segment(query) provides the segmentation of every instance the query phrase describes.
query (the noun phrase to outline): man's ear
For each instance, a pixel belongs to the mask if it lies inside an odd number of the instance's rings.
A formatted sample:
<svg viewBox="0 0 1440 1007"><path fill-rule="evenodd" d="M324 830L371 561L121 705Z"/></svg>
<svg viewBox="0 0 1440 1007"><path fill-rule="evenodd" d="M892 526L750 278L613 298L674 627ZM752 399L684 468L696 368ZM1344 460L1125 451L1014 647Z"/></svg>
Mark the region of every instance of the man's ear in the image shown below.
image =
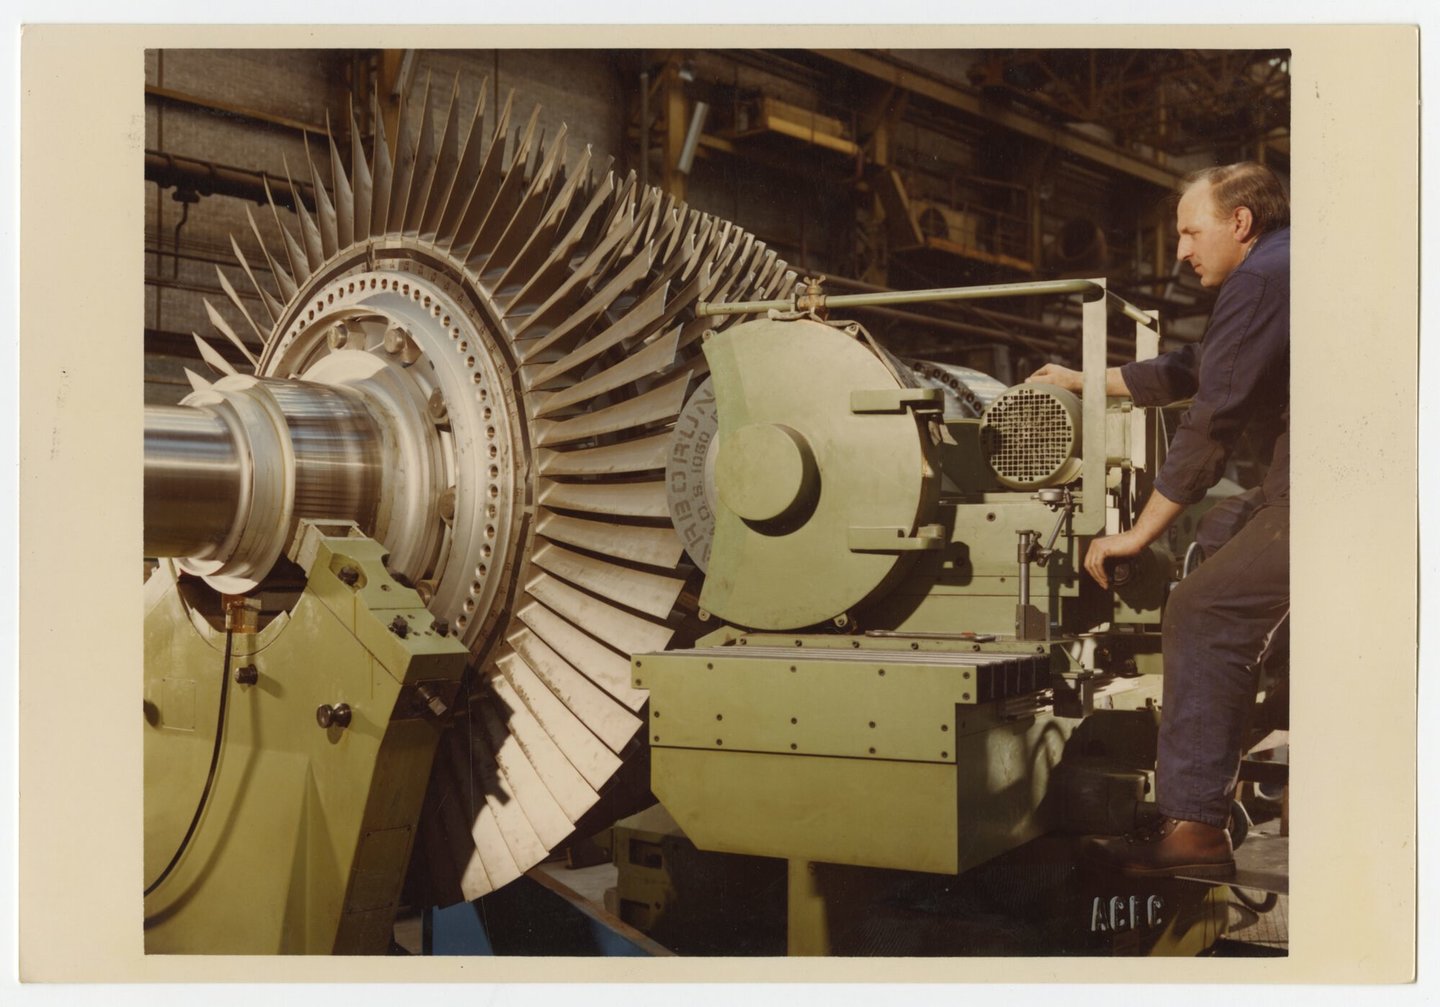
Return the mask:
<svg viewBox="0 0 1440 1007"><path fill-rule="evenodd" d="M1254 224L1253 215L1250 209L1242 205L1235 208L1232 214L1232 233L1236 240L1242 243L1251 238Z"/></svg>

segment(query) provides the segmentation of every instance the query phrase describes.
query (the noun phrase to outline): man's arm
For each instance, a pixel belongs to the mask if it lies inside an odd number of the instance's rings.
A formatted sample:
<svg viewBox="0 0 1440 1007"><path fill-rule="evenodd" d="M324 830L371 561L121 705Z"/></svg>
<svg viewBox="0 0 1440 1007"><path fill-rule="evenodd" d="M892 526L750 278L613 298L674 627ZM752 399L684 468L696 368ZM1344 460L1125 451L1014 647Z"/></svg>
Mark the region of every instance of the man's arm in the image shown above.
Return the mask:
<svg viewBox="0 0 1440 1007"><path fill-rule="evenodd" d="M1188 344L1180 348L1143 361L1135 361L1106 370L1106 395L1110 397L1128 397L1141 406L1163 406L1191 397L1198 386L1199 355L1197 344ZM1083 394L1083 373L1053 363L1044 365L1027 378L1025 382L1050 383L1078 394Z"/></svg>
<svg viewBox="0 0 1440 1007"><path fill-rule="evenodd" d="M1202 500L1207 490L1218 482L1240 436L1252 418L1288 393L1289 296L1283 278L1238 270L1226 280L1214 307L1205 337L1205 356L1194 398L1170 442L1166 458L1155 478L1155 490L1185 506Z"/></svg>
<svg viewBox="0 0 1440 1007"><path fill-rule="evenodd" d="M1047 363L1028 377L1025 383L1045 383L1055 385L1079 395L1083 389L1083 372L1051 363ZM1106 395L1110 397L1131 397L1131 392L1118 366L1106 369Z"/></svg>
<svg viewBox="0 0 1440 1007"><path fill-rule="evenodd" d="M1140 515L1130 530L1117 534L1093 539L1087 551L1084 563L1087 572L1103 587L1110 587L1105 565L1107 559L1134 557L1159 538L1184 510L1185 506L1169 499L1156 490L1150 496Z"/></svg>
<svg viewBox="0 0 1440 1007"><path fill-rule="evenodd" d="M1158 538L1175 520L1184 509L1182 505L1170 500L1157 491L1152 493L1135 524L1128 532L1093 539L1084 560L1084 567L1102 587L1110 587L1105 564L1108 559L1134 557ZM1053 384L1079 394L1083 383L1083 373L1054 364L1046 364L1028 378L1027 382ZM1106 370L1106 395L1112 397L1130 396L1130 390L1120 367L1111 367Z"/></svg>

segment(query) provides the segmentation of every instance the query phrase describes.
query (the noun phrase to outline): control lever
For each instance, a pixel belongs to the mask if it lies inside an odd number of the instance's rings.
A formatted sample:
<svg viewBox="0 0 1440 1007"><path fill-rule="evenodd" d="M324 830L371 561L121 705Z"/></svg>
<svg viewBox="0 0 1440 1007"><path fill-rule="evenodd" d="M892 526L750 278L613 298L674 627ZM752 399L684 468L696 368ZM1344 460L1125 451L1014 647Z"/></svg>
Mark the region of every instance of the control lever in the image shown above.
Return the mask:
<svg viewBox="0 0 1440 1007"><path fill-rule="evenodd" d="M1043 490L1035 494L1035 498L1057 512L1057 519L1044 547L1039 547L1037 543L1030 546L1031 559L1042 568L1046 566L1049 560L1057 551L1054 547L1060 533L1074 506L1073 498L1067 490Z"/></svg>

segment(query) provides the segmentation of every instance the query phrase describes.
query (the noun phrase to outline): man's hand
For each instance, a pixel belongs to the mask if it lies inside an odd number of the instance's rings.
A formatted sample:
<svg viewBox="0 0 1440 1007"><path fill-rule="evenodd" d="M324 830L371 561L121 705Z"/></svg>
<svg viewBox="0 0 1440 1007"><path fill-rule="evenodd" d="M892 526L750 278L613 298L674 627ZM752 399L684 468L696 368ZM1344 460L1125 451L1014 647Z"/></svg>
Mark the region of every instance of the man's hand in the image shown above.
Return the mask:
<svg viewBox="0 0 1440 1007"><path fill-rule="evenodd" d="M1063 388L1077 395L1082 393L1083 381L1082 372L1074 370L1052 363L1047 363L1025 379L1027 383L1047 383Z"/></svg>
<svg viewBox="0 0 1440 1007"><path fill-rule="evenodd" d="M1096 582L1103 588L1109 588L1109 579L1105 566L1106 561L1113 558L1129 558L1137 555L1149 544L1132 531L1096 538L1091 543L1087 551L1084 563L1085 569Z"/></svg>
<svg viewBox="0 0 1440 1007"><path fill-rule="evenodd" d="M1083 373L1052 363L1047 363L1028 377L1025 383L1045 383L1057 386L1078 395L1083 395ZM1112 366L1105 371L1105 395L1113 397L1127 397L1132 394L1125 381L1121 368Z"/></svg>

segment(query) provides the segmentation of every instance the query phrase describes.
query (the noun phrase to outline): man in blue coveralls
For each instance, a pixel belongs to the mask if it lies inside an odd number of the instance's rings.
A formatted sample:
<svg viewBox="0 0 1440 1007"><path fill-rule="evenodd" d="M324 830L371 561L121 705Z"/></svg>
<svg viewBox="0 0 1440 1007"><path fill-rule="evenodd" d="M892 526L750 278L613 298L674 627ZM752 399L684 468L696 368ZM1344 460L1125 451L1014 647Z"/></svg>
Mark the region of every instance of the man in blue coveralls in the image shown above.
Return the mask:
<svg viewBox="0 0 1440 1007"><path fill-rule="evenodd" d="M1246 731L1257 689L1261 654L1289 609L1289 205L1282 183L1266 167L1248 162L1199 171L1185 180L1177 209L1178 258L1191 265L1204 287L1220 289L1202 342L1107 371L1106 395L1131 397L1139 406L1158 406L1193 397L1141 515L1130 530L1091 541L1084 567L1099 584L1109 587L1106 561L1138 555L1220 479L1241 433L1251 424L1279 430L1264 484L1247 496L1248 516L1242 508L1224 508L1229 537L1171 592L1162 621L1164 680L1155 793L1162 821L1129 836L1099 843L1097 853L1125 875L1229 877L1235 869L1228 818ZM1051 364L1028 378L1081 392L1081 373Z"/></svg>

